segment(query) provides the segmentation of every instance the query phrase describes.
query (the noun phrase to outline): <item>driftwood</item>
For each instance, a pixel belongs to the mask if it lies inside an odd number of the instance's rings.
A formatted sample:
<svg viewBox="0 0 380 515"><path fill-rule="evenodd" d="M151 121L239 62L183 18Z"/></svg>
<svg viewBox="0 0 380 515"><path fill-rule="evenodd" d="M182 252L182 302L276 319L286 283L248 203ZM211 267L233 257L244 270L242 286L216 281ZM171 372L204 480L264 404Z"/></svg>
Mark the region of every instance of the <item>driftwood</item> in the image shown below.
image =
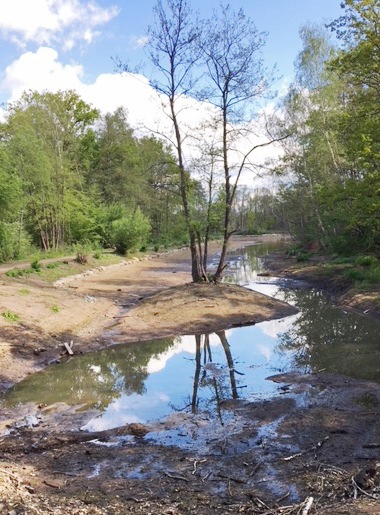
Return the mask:
<svg viewBox="0 0 380 515"><path fill-rule="evenodd" d="M64 346L66 350L69 355L73 355L74 353L72 349L74 344L73 340L71 340L70 343L66 342L63 343Z"/></svg>

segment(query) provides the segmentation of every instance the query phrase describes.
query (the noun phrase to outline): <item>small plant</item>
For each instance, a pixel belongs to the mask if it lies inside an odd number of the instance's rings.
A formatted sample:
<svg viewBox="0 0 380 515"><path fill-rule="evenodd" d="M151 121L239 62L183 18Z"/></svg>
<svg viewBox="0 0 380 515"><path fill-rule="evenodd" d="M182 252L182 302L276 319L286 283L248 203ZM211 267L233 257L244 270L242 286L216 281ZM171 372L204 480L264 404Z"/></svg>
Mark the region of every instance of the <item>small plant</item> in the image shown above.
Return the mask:
<svg viewBox="0 0 380 515"><path fill-rule="evenodd" d="M46 268L49 269L54 269L58 267L59 265L59 263L57 262L52 262L54 263L50 263L46 265Z"/></svg>
<svg viewBox="0 0 380 515"><path fill-rule="evenodd" d="M101 250L96 251L93 255L94 259L98 260L102 258L103 254Z"/></svg>
<svg viewBox="0 0 380 515"><path fill-rule="evenodd" d="M58 306L54 305L53 306L52 304L51 309L53 313L57 313L61 310L60 309Z"/></svg>
<svg viewBox="0 0 380 515"><path fill-rule="evenodd" d="M76 256L75 261L82 265L83 265L87 264L89 255L91 251L91 247L89 244L83 243L81 244L76 244L74 247L74 251L76 252Z"/></svg>
<svg viewBox="0 0 380 515"><path fill-rule="evenodd" d="M357 268L350 268L344 272L344 276L348 279L354 281L362 281L365 279L365 275L362 271Z"/></svg>
<svg viewBox="0 0 380 515"><path fill-rule="evenodd" d="M5 275L9 277L17 278L22 276L26 274L25 269L15 268L14 269L7 271Z"/></svg>
<svg viewBox="0 0 380 515"><path fill-rule="evenodd" d="M303 251L299 251L296 255L296 261L299 262L304 262L308 261L310 256L309 255L308 253Z"/></svg>
<svg viewBox="0 0 380 515"><path fill-rule="evenodd" d="M33 260L30 267L32 270L33 271L39 273L42 271L42 267L38 259L34 259L36 260Z"/></svg>
<svg viewBox="0 0 380 515"><path fill-rule="evenodd" d="M29 289L25 288L21 288L23 289L19 290L19 294L22 295L29 295L31 293Z"/></svg>
<svg viewBox="0 0 380 515"><path fill-rule="evenodd" d="M4 312L3 311L2 315L5 319L16 322L17 321L19 320L19 316L18 315L14 313L9 310L8 310Z"/></svg>

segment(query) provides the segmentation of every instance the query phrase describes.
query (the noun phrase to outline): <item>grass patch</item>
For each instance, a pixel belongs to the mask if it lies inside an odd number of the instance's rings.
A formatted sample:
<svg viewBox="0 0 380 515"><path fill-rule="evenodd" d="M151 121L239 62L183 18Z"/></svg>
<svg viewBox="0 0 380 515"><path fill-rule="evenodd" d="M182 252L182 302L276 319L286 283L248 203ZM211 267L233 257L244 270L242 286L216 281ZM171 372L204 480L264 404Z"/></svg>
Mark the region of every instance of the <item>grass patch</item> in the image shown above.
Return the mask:
<svg viewBox="0 0 380 515"><path fill-rule="evenodd" d="M60 266L60 262L52 262L54 263L50 263L46 265L46 269L54 269L59 267ZM67 260L65 263L68 264Z"/></svg>
<svg viewBox="0 0 380 515"><path fill-rule="evenodd" d="M31 293L29 289L25 288L21 288L23 289L20 289L18 293L21 295L29 295Z"/></svg>
<svg viewBox="0 0 380 515"><path fill-rule="evenodd" d="M6 276L13 278L25 277L37 273L41 279L47 282L54 282L59 279L67 276L74 275L99 266L105 266L118 263L125 259L125 257L109 252L97 252L93 255L87 256L87 262L83 264L78 263L74 258L71 260L56 261L45 265L37 259L34 260L28 268L15 268L6 272Z"/></svg>

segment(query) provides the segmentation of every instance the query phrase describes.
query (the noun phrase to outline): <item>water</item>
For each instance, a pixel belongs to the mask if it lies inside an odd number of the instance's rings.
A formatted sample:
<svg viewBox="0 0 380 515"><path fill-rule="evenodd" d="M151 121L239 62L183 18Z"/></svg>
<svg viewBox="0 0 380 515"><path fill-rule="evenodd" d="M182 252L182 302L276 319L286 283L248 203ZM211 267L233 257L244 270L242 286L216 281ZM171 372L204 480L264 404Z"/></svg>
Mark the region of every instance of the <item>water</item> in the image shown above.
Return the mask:
<svg viewBox="0 0 380 515"><path fill-rule="evenodd" d="M322 293L303 284L260 276L264 270L263 257L274 248L267 245L255 245L231 254L229 272L225 281L235 282L293 304L301 310L298 314L281 319L265 322L249 327L237 328L199 336L191 335L112 347L102 351L72 358L67 363L52 365L45 372L33 375L17 385L7 394L6 403L12 405L29 402L50 404L61 402L84 409L96 409L100 413L84 427L92 431L108 429L132 422L148 422L158 420L174 412L201 413L218 418L223 424L229 416L223 410L223 401L236 398L255 400L272 397L283 392L282 385L265 379L270 375L292 371L308 372L322 370L380 382L380 367L379 324L367 318L346 312L331 305Z"/></svg>

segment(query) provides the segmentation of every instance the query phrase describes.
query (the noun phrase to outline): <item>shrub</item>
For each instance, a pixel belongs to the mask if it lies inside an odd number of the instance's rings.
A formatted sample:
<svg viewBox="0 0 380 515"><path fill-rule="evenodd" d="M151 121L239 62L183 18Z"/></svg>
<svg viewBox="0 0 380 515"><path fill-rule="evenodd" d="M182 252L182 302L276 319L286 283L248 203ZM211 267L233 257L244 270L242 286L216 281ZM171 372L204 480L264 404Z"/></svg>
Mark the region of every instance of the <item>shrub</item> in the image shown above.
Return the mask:
<svg viewBox="0 0 380 515"><path fill-rule="evenodd" d="M60 263L58 262L52 262L54 263L50 263L46 265L46 268L49 269L54 269L58 267Z"/></svg>
<svg viewBox="0 0 380 515"><path fill-rule="evenodd" d="M310 256L309 253L301 251L299 251L296 255L296 261L299 262L304 262L308 261Z"/></svg>
<svg viewBox="0 0 380 515"><path fill-rule="evenodd" d="M376 265L378 262L377 258L375 256L371 256L365 255L367 256L360 256L356 259L356 263L360 265L365 266L367 267Z"/></svg>
<svg viewBox="0 0 380 515"><path fill-rule="evenodd" d="M25 257L32 251L31 238L21 226L19 223L0 223L0 262L4 262Z"/></svg>
<svg viewBox="0 0 380 515"><path fill-rule="evenodd" d="M91 245L87 242L88 243L80 243L73 245L73 249L76 254L75 261L79 262L78 263L83 265L87 263L88 261L89 254L91 253L92 249Z"/></svg>
<svg viewBox="0 0 380 515"><path fill-rule="evenodd" d="M38 259L36 259L32 261L31 265L31 269L35 272L41 272L42 268L42 267Z"/></svg>
<svg viewBox="0 0 380 515"><path fill-rule="evenodd" d="M25 269L15 268L14 269L7 271L5 275L9 277L11 277L15 278L23 276L26 272Z"/></svg>
<svg viewBox="0 0 380 515"><path fill-rule="evenodd" d="M150 234L151 228L148 218L144 216L140 209L137 209L134 213L117 220L112 223L112 240L113 244L116 248L117 252L124 254L131 251L135 251L143 247L147 242Z"/></svg>

